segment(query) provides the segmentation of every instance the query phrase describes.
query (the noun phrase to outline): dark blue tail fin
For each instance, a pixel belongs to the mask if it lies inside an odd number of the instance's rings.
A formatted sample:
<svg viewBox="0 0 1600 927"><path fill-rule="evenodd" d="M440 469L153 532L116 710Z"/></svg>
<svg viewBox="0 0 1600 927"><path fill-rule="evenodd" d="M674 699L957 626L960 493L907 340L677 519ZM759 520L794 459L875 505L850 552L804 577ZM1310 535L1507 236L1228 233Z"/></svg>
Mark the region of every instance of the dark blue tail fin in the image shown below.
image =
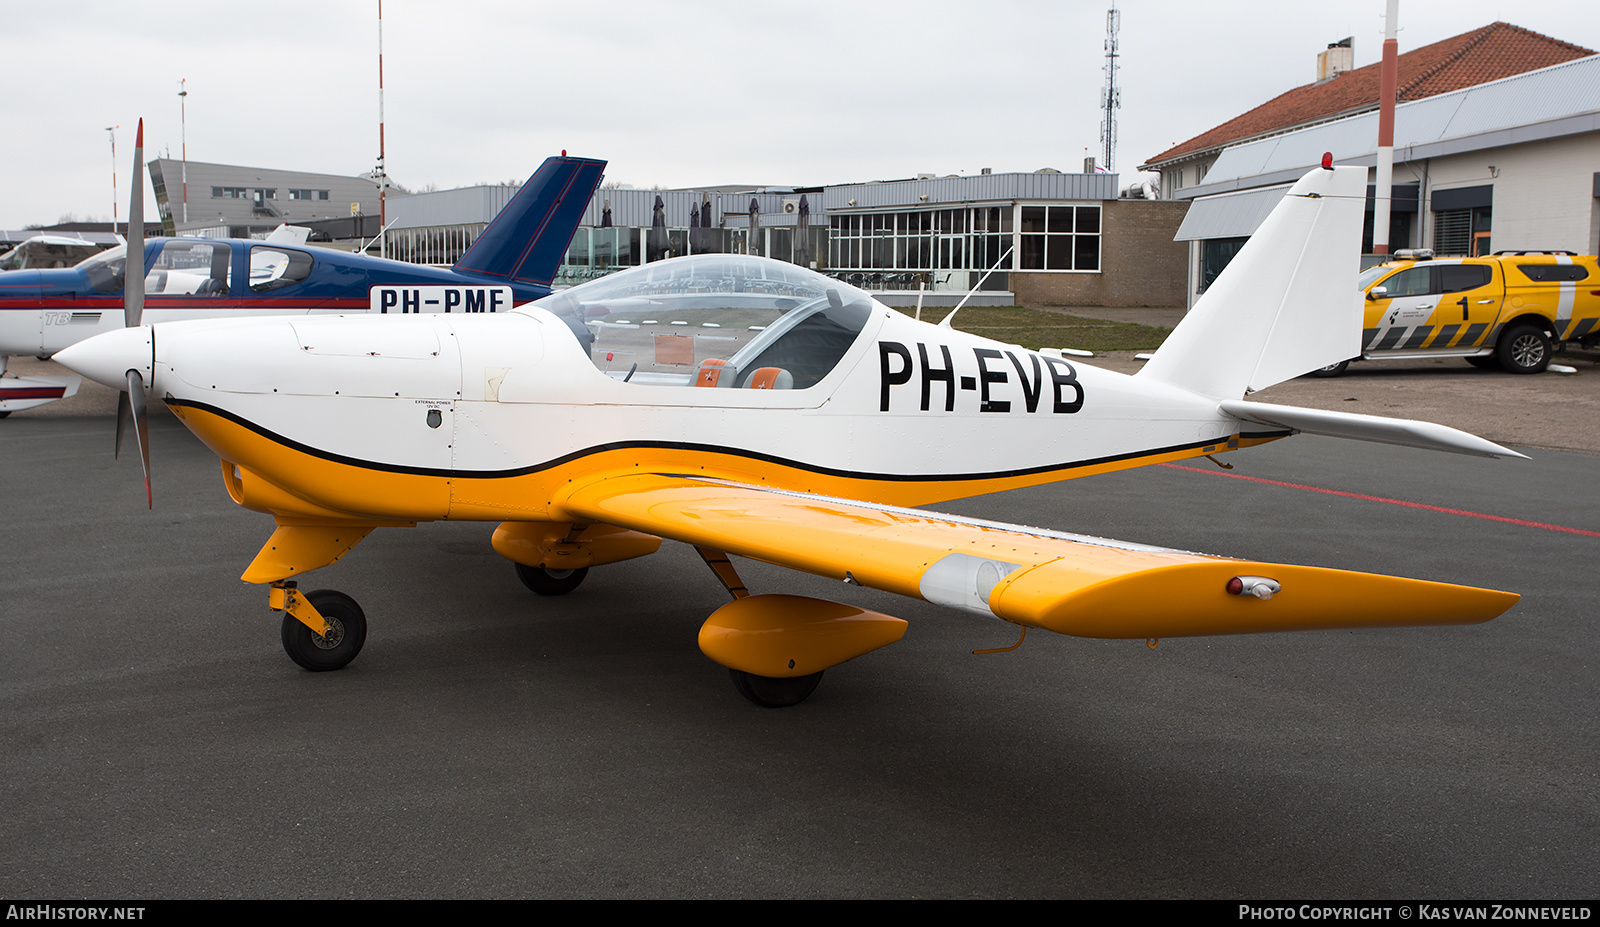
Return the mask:
<svg viewBox="0 0 1600 927"><path fill-rule="evenodd" d="M564 156L547 159L472 244L453 267L457 271L504 278L506 282L549 286L558 270L577 227L601 179L606 161Z"/></svg>

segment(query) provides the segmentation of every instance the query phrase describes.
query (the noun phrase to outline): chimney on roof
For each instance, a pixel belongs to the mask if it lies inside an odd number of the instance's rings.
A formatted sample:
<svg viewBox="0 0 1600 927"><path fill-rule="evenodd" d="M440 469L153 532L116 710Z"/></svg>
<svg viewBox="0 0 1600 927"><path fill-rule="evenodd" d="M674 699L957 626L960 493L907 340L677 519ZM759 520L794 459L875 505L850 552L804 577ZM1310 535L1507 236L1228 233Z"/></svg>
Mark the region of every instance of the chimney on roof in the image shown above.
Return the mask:
<svg viewBox="0 0 1600 927"><path fill-rule="evenodd" d="M1332 78L1343 72L1353 70L1353 37L1347 37L1337 42L1330 43L1325 50L1317 55L1317 82L1322 82Z"/></svg>

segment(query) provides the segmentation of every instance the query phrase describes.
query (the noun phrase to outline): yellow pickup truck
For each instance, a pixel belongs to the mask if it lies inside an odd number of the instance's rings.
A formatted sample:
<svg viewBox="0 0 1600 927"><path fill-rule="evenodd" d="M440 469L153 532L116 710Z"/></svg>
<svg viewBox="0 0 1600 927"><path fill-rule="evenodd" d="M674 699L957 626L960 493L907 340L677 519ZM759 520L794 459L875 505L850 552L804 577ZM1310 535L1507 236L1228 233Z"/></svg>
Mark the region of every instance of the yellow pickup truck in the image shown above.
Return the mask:
<svg viewBox="0 0 1600 927"><path fill-rule="evenodd" d="M1360 359L1412 359L1428 357L1461 357L1479 367L1499 366L1513 373L1539 373L1547 367L1554 352L1572 341L1589 348L1600 342L1600 268L1595 257L1559 251L1500 251L1491 256L1433 259L1430 251L1400 252L1392 262L1369 268L1360 275L1358 286L1367 301ZM1348 360L1315 372L1320 376L1336 376L1344 371Z"/></svg>

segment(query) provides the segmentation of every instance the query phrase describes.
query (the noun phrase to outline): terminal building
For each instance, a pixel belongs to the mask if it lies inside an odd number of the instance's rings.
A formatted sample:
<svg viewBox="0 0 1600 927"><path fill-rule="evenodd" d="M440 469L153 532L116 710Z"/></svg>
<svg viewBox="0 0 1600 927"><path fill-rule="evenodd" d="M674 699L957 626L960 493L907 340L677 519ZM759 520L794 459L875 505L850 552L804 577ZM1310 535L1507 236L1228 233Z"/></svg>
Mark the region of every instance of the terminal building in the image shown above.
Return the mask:
<svg viewBox="0 0 1600 927"><path fill-rule="evenodd" d="M558 284L573 284L654 259L700 253L751 253L807 266L885 295L892 302L914 301L918 292L935 302L953 302L947 295L980 289L979 300L993 304L1145 306L1182 306L1186 249L1172 240L1187 204L1118 197L1117 174L1044 172L994 173L794 188L724 186L682 190L599 189L593 197L569 249ZM516 191L512 186L479 186L390 199L389 256L429 263L452 263Z"/></svg>
<svg viewBox="0 0 1600 927"><path fill-rule="evenodd" d="M261 237L284 222L304 226L316 221L379 213L379 190L373 178L247 167L157 157L147 164L163 230L168 235L198 235L228 238ZM388 197L406 192L390 184Z"/></svg>
<svg viewBox="0 0 1600 927"><path fill-rule="evenodd" d="M748 253L801 264L882 294L889 302L951 303L977 288L976 302L1038 306L1181 306L1184 299L1187 247L1172 240L1188 204L1118 196L1118 175L1086 168L1085 173L1037 172L991 173L790 188L729 185L677 190L597 189L571 244L556 285L570 285L645 262L698 253ZM452 264L517 192L516 185L486 185L413 194L392 187L385 207L390 229L379 237L377 188L372 179L162 159L150 161L151 180L165 234L241 238L262 237L283 222L312 227L312 241L339 247L359 247L416 263ZM180 178L187 171L187 221Z"/></svg>

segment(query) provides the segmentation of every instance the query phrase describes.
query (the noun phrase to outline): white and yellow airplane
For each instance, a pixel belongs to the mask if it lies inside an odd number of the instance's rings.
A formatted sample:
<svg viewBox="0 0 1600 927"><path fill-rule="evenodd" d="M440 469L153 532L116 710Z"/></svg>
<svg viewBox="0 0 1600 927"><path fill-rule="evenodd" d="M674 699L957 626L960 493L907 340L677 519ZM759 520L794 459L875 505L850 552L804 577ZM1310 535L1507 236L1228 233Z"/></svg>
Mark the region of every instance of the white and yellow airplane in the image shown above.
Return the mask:
<svg viewBox="0 0 1600 927"><path fill-rule="evenodd" d="M357 603L337 591L301 593L292 577L336 562L373 529L441 519L499 521L492 544L538 594L569 593L591 568L653 553L664 538L694 544L733 598L702 626L699 645L753 702L778 707L806 698L825 669L901 638L905 621L832 601L747 592L727 554L735 554L1033 627L1088 637L1141 639L1226 633L1483 622L1515 603L1516 594L1400 578L1234 559L922 511L919 505L1165 461L1211 455L1304 431L1488 456L1522 456L1478 437L1433 424L1242 401L1242 395L1358 353L1362 305L1355 286L1366 171L1339 167L1308 172L1141 372L1127 377L911 319L851 287L788 263L719 254L646 264L496 315L258 319L165 323L102 334L56 355L68 368L128 392L124 406L141 427L144 396L159 397L220 457L224 485L237 504L274 516L277 527L242 579L268 585L289 655L308 670L340 669L362 649L367 623Z"/></svg>

